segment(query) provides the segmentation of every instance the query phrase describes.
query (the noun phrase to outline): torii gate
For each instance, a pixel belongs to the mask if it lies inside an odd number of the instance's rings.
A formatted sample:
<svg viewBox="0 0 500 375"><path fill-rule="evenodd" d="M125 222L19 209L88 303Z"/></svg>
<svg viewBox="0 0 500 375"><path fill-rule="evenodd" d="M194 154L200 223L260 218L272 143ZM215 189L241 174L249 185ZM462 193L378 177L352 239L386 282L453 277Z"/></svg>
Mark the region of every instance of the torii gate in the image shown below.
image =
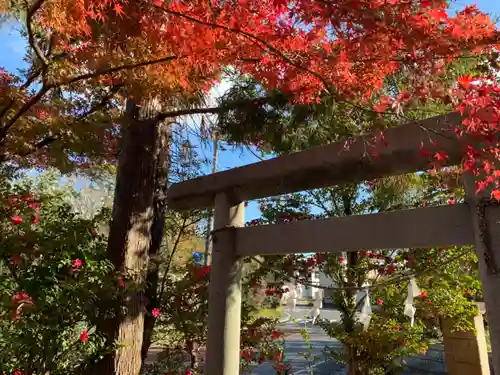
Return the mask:
<svg viewBox="0 0 500 375"><path fill-rule="evenodd" d="M208 375L239 375L239 353L241 302L241 273L243 256L298 253L311 248L318 252L337 252L395 248L425 248L438 246L469 245L476 246L489 326L495 373L500 374L500 276L495 257L500 261L500 207L490 204L488 197L475 196L474 182L471 176L466 176L467 203L374 214L250 227L244 227L244 201L305 190L368 180L429 169L428 161L419 156L421 147L431 151L443 151L448 154L447 165L460 164L465 147L473 141L464 137L459 138L449 130L449 125L458 125L462 119L457 112L387 129L384 133L388 146L376 151L381 155L376 161L366 153L366 144L373 135L360 136L346 149L343 141L174 184L168 191L169 208L183 210L215 206L215 223L211 277L209 288L208 332L206 364L205 370Z"/></svg>

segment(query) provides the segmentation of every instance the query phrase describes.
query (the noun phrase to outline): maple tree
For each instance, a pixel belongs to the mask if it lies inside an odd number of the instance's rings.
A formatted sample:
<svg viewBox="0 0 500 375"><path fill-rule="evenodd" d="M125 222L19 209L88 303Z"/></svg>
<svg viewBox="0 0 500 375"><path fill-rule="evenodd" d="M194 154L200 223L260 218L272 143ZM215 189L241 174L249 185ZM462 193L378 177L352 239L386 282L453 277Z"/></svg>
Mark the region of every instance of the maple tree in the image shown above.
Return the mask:
<svg viewBox="0 0 500 375"><path fill-rule="evenodd" d="M396 1L346 0L331 2L320 0L285 1L281 0L195 1L47 0L35 0L28 3L17 1L2 2L2 12L21 18L28 45L28 70L20 75L1 71L0 140L0 161L25 166L43 166L56 164L67 169L115 163L120 125L126 123L123 149L141 151L157 142L160 121L192 113L225 113L243 106L250 111L262 109L272 98L260 96L211 108L192 108L217 80L223 68L231 66L243 74L249 74L268 90L279 89L294 103L304 104L328 100L355 108L363 108L383 117L398 113L416 100L454 102L449 91L455 84L444 79L447 66L457 60L479 54L494 59L499 33L489 18L474 7L467 7L453 18L447 14L447 2L439 0ZM150 237L161 243L162 231L154 232L163 219L165 179L151 166L156 158L162 159L165 168L169 157L141 152L136 164L124 156L119 168L135 170L136 174L119 172L115 211L108 250L117 268L132 268L137 271L147 264L147 250L127 248L123 257L121 252L131 231L123 233L123 228L139 224L134 212L151 210L156 213L143 224L148 227L142 248ZM459 89L466 105L489 107L494 104L496 88L494 83L485 83L483 90L478 90L462 77ZM498 123L498 116L493 106L494 116L475 120L476 111L470 111L469 123L461 130L490 138ZM165 103L172 109L154 114L149 122L141 122L138 106L142 101L152 99ZM383 91L384 81L398 71L411 72L404 88L390 95ZM135 99L135 109L125 119L120 116L124 100L131 101ZM140 292L127 296L135 301L131 311L140 307ZM126 333L133 336L140 330L142 318L138 318L135 331ZM486 173L494 179L495 169L486 164ZM136 373L137 365L118 373ZM131 197L142 189L140 199L131 202ZM115 330L109 330L108 341L116 338ZM145 180L145 186L127 184ZM438 154L430 156L438 160L447 156ZM496 155L495 143L488 154ZM138 206L127 208L127 200ZM145 253L144 257L137 257L139 250ZM139 270L138 280L145 279ZM484 94L493 99L482 100Z"/></svg>
<svg viewBox="0 0 500 375"><path fill-rule="evenodd" d="M29 46L28 54L29 68L20 76L2 71L2 158L21 162L23 156L37 152L37 162L50 163L74 151L87 156L81 163L114 159L116 110L122 99L132 95L136 97L158 97L171 105L174 101L207 89L216 81L222 68L229 65L254 77L268 89L280 88L298 102L314 102L326 94L340 101L364 104L378 112L404 105L419 98L447 100L448 89L436 84L450 62L477 53L489 54L498 41L498 32L489 18L474 7L468 7L454 17L447 15L447 1L387 1L345 0L333 3L324 1L223 1L214 3L206 1L146 1L96 0L77 3L65 0L36 0L26 5L18 1L5 2L2 8L7 14L22 17ZM380 92L385 78L402 68L414 72L405 90L391 99ZM193 112L188 108L172 112L179 114ZM205 108L200 110L216 112L222 110ZM90 143L82 150L82 139ZM66 157L67 166L75 163L74 157L70 163ZM186 103L178 102L184 108Z"/></svg>

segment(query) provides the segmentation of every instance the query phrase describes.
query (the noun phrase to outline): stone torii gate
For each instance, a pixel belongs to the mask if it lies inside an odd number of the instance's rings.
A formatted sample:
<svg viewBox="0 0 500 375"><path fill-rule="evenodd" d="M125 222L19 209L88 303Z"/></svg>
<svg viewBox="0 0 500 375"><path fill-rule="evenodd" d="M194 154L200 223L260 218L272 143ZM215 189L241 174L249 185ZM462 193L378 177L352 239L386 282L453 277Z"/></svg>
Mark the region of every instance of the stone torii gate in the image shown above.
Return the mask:
<svg viewBox="0 0 500 375"><path fill-rule="evenodd" d="M476 195L472 176L465 176L467 201L463 204L450 205L355 216L250 227L244 227L244 201L311 189L367 180L429 169L429 163L420 156L421 147L431 151L442 151L448 154L447 165L459 164L466 146L473 141L466 138L458 138L448 127L460 123L461 117L457 112L422 120L385 130L384 135L388 145L377 150L381 156L375 161L367 152L367 146L373 135L360 136L347 148L340 142L197 178L173 185L168 192L169 208L183 210L215 206L215 222L211 278L209 288L208 335L205 374L210 375L239 375L239 353L241 302L241 273L244 256L299 253L312 249L316 252L337 252L398 248L425 248L439 246L476 245L487 316L489 323L495 373L500 374L500 276L496 260L500 261L500 208L489 201L488 197Z"/></svg>

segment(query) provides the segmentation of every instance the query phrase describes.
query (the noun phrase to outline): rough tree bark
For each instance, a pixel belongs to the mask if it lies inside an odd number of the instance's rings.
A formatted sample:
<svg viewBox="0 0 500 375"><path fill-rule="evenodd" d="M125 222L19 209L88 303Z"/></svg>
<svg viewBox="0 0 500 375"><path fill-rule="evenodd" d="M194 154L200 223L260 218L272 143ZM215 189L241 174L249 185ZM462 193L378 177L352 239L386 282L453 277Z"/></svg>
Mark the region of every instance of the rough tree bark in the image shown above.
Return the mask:
<svg viewBox="0 0 500 375"><path fill-rule="evenodd" d="M357 293L356 289L345 289L345 298L346 314L352 314L349 319L344 319L344 330L349 333L354 331L354 319L357 302ZM358 286L358 278L354 270L358 262L358 252L351 252L347 254L346 286L350 288L354 288ZM361 375L358 362L356 347L350 346L347 349L348 365L348 375ZM342 197L343 214L346 216L350 216L353 214L352 210L353 196L345 193Z"/></svg>
<svg viewBox="0 0 500 375"><path fill-rule="evenodd" d="M114 363L114 374L119 375L135 375L139 374L142 362L141 356L142 338L144 327L144 306L143 293L141 289L145 283L149 258L148 253L151 240L151 231L154 218L154 198L156 156L155 147L157 143L157 120L139 120L139 106L130 100L127 104L127 115L129 122L125 131L122 148L119 159L113 215L108 244L108 255L117 269L136 286L127 290L116 320L116 338L119 346L115 354Z"/></svg>
<svg viewBox="0 0 500 375"><path fill-rule="evenodd" d="M108 242L107 254L118 272L127 280L128 287L121 299L104 303L104 308L115 314L112 318L102 319L98 328L106 334L108 344L115 342L119 345L115 351L109 354L89 369L89 374L110 375L138 375L142 364L141 354L145 315L144 296L150 249L155 216L155 184L159 142L158 138L158 121L149 115L154 106L150 101L139 107L134 101L127 101L126 120L119 157L112 217Z"/></svg>
<svg viewBox="0 0 500 375"><path fill-rule="evenodd" d="M166 194L167 196L170 161L171 129L168 121L164 121L158 125L157 130L156 165L155 178L154 213L154 217L151 230L151 241L149 249L149 253L151 261L148 268L147 283L145 294L149 301L148 310L150 313L153 307L158 307L161 298L158 294L159 274L158 261L155 260L159 255L160 248L165 234L165 219L167 208ZM141 355L143 362L146 358L152 341L152 337L155 321L154 317L149 313L145 318L142 348Z"/></svg>

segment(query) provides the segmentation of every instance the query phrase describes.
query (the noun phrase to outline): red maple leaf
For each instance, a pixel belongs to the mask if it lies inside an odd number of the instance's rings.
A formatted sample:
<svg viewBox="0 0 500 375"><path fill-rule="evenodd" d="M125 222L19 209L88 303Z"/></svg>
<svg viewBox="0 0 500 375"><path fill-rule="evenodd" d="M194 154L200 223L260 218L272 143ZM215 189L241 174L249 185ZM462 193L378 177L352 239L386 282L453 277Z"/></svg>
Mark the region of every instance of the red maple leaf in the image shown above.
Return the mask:
<svg viewBox="0 0 500 375"><path fill-rule="evenodd" d="M114 5L114 9L115 13L122 18L125 13L121 4L117 3L115 3Z"/></svg>
<svg viewBox="0 0 500 375"><path fill-rule="evenodd" d="M468 74L464 76L460 76L457 81L459 85L460 86L465 89L467 89L471 86L472 80L472 76L471 78L470 74Z"/></svg>

